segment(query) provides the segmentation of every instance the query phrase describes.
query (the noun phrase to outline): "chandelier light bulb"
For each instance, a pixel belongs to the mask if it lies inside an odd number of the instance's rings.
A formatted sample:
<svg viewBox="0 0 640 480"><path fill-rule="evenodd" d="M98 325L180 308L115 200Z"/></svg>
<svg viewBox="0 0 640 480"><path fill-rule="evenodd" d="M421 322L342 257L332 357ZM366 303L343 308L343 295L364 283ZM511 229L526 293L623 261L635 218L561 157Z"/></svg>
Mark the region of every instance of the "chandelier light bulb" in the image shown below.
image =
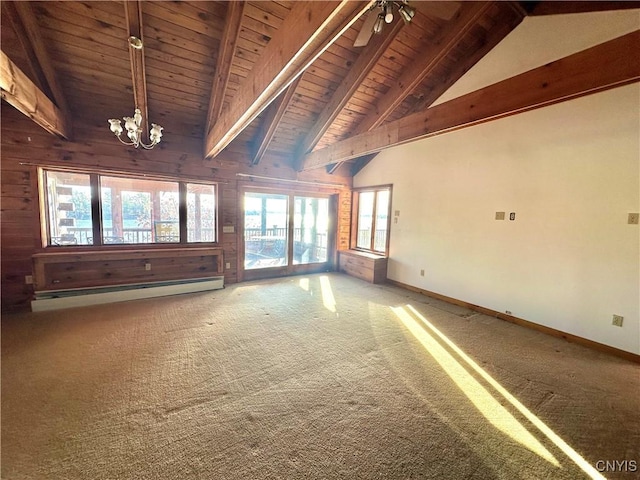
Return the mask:
<svg viewBox="0 0 640 480"><path fill-rule="evenodd" d="M137 127L140 127L142 121L142 117L141 112L138 108L136 108L134 114L134 121Z"/></svg>
<svg viewBox="0 0 640 480"><path fill-rule="evenodd" d="M163 127L159 125L155 124L152 123L152 127L150 131L150 139L153 145L159 143L162 136L162 133Z"/></svg>
<svg viewBox="0 0 640 480"><path fill-rule="evenodd" d="M392 22L394 17L393 16L392 8L390 6L386 5L384 7L384 19L387 24L393 23Z"/></svg>
<svg viewBox="0 0 640 480"><path fill-rule="evenodd" d="M110 130L117 136L118 136L122 133L123 129L121 125L121 120L117 119L109 119L110 126Z"/></svg>
<svg viewBox="0 0 640 480"><path fill-rule="evenodd" d="M384 23L384 16L381 12L381 14L379 14L373 26L373 32L374 34L378 34L382 32Z"/></svg>
<svg viewBox="0 0 640 480"><path fill-rule="evenodd" d="M128 132L135 131L136 131L138 126L135 118L133 117L123 117L123 119L125 123L125 128Z"/></svg>
<svg viewBox="0 0 640 480"><path fill-rule="evenodd" d="M415 15L415 9L409 6L408 4L404 3L399 8L399 12L403 20L406 24L410 23L413 18Z"/></svg>

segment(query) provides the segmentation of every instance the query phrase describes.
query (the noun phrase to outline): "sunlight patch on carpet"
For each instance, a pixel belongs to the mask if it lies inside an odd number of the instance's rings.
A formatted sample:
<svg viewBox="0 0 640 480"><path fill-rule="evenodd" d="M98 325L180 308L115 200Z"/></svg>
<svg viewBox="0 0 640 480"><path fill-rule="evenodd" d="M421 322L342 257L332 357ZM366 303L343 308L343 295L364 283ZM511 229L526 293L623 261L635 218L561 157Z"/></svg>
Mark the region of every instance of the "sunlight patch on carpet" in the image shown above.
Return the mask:
<svg viewBox="0 0 640 480"><path fill-rule="evenodd" d="M331 312L334 313L336 312L336 303L330 281L328 276L320 276L321 289L323 302L324 307Z"/></svg>
<svg viewBox="0 0 640 480"><path fill-rule="evenodd" d="M491 424L520 444L555 466L560 468L560 465L554 456L504 407L470 374L463 367L454 357L407 312L404 307L391 307L393 311L406 327L425 348L480 412Z"/></svg>
<svg viewBox="0 0 640 480"><path fill-rule="evenodd" d="M502 405L473 378L464 368L426 329L431 332L462 359L465 363L499 393L558 448L566 455L592 479L605 479L603 476L549 427L456 345L412 306L407 304L406 307L391 307L394 312L452 378L478 408L486 400L492 405L492 401L483 395L485 394L498 403L503 410ZM523 436L519 436L515 439L555 465L558 465L557 460L520 424L521 428L526 432ZM467 384L473 385L473 381L478 385L472 390L465 390ZM468 380L463 382L453 376L460 375ZM509 429L508 435L520 431L516 426L515 430ZM481 395L482 401L471 397L476 395ZM487 413L496 413L492 407ZM502 429L499 425L490 419L496 427ZM506 413L517 422L515 418L504 409ZM534 443L530 442L533 437ZM553 461L549 460L550 455Z"/></svg>

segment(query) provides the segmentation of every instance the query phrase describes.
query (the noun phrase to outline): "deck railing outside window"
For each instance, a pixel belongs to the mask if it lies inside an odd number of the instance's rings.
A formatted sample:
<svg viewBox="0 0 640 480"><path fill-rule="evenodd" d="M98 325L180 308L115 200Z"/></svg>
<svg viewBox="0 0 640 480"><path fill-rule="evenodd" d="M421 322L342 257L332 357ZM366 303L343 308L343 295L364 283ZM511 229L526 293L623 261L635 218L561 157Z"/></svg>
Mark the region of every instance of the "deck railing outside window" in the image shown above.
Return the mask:
<svg viewBox="0 0 640 480"><path fill-rule="evenodd" d="M103 229L104 237L110 243L145 244L143 243L155 243L155 241L152 229L138 228L124 228L122 238L115 235L113 229ZM87 228L77 227L67 229L69 235L71 235L77 245L92 245L92 228ZM201 241L206 242L215 242L215 233L214 229L201 229ZM194 230L188 230L188 241L194 241Z"/></svg>
<svg viewBox="0 0 640 480"><path fill-rule="evenodd" d="M270 254L273 249L273 256L281 255L282 253L277 247L274 251L274 240L281 240L286 237L286 228L268 228L264 232L260 229L251 229L247 228L244 233L246 253L260 255ZM328 239L326 233L320 233L316 235L315 242L305 243L301 242L302 228L294 228L293 234L294 244L294 259L301 256L305 252L313 259L317 259L317 261L326 261L327 255L327 245Z"/></svg>
<svg viewBox="0 0 640 480"><path fill-rule="evenodd" d="M42 169L40 178L44 181L45 205L42 217L47 229L47 245L58 246L133 244L216 242L217 203L215 185L203 183L194 183L175 180L157 180L132 176L108 176L103 174ZM96 218L94 202L99 202L100 218ZM180 239L180 232L185 230L187 238ZM99 232L99 238L93 238Z"/></svg>
<svg viewBox="0 0 640 480"><path fill-rule="evenodd" d="M379 229L375 231L374 244L374 250L384 252L386 244L386 237L387 233L386 229ZM369 244L371 237L371 231L368 229L364 230L358 230L358 245Z"/></svg>

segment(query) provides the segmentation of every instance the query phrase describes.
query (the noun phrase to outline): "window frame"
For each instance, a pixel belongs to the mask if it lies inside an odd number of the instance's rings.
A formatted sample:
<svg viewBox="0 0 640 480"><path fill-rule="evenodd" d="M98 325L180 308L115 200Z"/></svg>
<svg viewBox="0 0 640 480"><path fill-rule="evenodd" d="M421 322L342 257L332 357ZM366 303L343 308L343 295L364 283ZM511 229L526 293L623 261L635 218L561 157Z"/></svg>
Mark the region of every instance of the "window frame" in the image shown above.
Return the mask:
<svg viewBox="0 0 640 480"><path fill-rule="evenodd" d="M355 188L352 191L351 237L350 238L350 249L370 253L387 257L389 253L392 200L392 184L381 185ZM369 248L357 247L360 195L367 192L373 192L374 202L372 214L372 233ZM387 214L385 246L384 251L374 250L375 240L375 232L378 221L377 217L378 203L378 192L389 191L389 198Z"/></svg>
<svg viewBox="0 0 640 480"><path fill-rule="evenodd" d="M106 248L179 248L204 246L218 246L221 240L220 213L220 189L219 182L190 178L181 178L126 172L120 172L78 168L69 168L53 166L39 166L38 173L39 207L40 215L38 220L41 237L41 246L46 249L75 249L92 250ZM178 188L178 210L179 242L105 243L103 239L103 233L101 177L119 177L133 181L139 180L169 182L176 184ZM88 175L90 182L92 244L56 245L52 242L50 225L51 217L48 198L47 172L79 174ZM214 241L188 241L188 208L187 204L188 188L190 184L204 185L213 187L215 205L213 227Z"/></svg>

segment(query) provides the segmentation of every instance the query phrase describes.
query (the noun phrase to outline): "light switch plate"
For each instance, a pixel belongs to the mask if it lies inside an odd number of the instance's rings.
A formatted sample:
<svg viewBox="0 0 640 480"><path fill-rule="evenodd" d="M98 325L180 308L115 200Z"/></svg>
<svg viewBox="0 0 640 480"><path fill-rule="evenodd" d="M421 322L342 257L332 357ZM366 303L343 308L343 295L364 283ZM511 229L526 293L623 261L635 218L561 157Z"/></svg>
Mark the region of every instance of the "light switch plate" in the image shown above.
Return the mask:
<svg viewBox="0 0 640 480"><path fill-rule="evenodd" d="M223 226L223 233L234 233L235 230L233 225L227 225Z"/></svg>
<svg viewBox="0 0 640 480"><path fill-rule="evenodd" d="M639 220L640 214L638 213L629 213L628 216L628 224L638 225L639 224Z"/></svg>

